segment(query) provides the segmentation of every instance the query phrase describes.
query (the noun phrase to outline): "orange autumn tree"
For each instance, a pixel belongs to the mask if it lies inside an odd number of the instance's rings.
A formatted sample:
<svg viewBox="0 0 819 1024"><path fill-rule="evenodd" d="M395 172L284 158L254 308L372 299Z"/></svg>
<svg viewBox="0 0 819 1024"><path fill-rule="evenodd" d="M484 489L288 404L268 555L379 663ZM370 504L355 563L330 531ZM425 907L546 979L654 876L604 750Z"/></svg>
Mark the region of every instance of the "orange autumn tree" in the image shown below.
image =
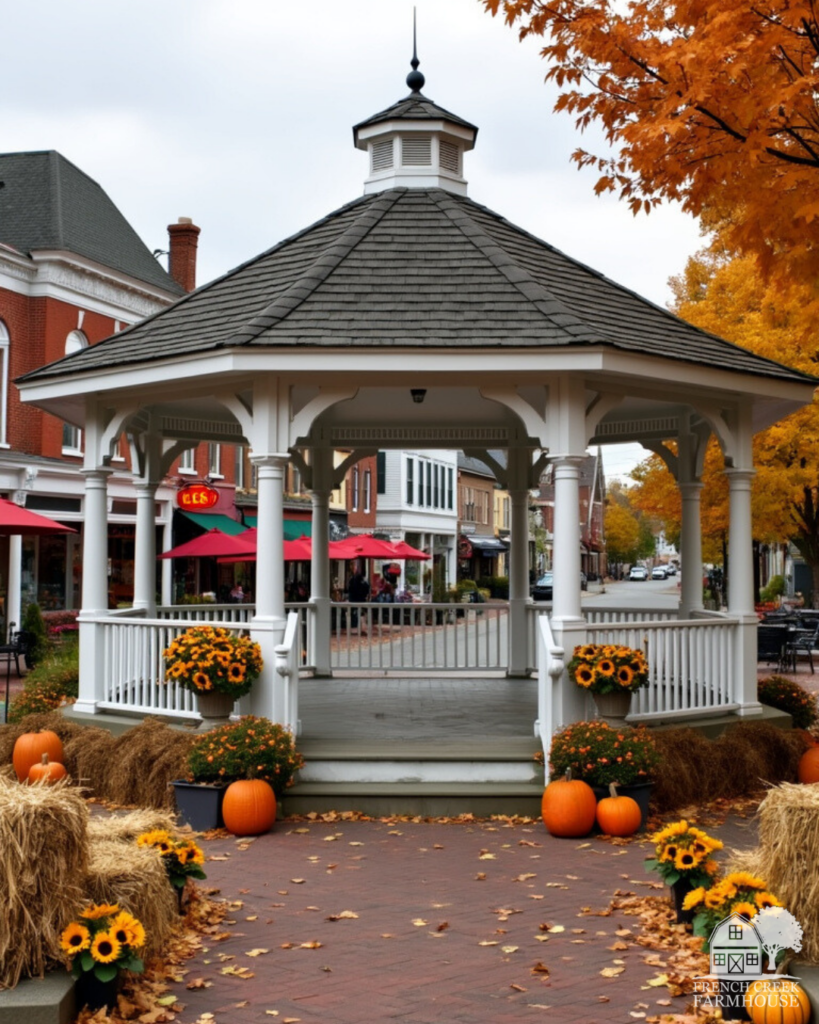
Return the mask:
<svg viewBox="0 0 819 1024"><path fill-rule="evenodd" d="M713 248L690 259L683 274L671 280L675 300L672 309L684 319L766 357L776 359L805 372L818 373L819 349L815 327L819 313L819 285L765 281L751 257L732 257L719 246L720 235ZM755 539L768 544L791 539L811 569L813 578L813 605L819 601L819 406L816 401L756 435L754 442L754 460L757 470L753 486L753 523ZM722 475L715 474L709 483L709 449L704 476L703 521L707 523L709 515L721 516L727 525L727 489ZM721 481L722 498L714 491L717 480Z"/></svg>
<svg viewBox="0 0 819 1024"><path fill-rule="evenodd" d="M573 114L580 129L599 123L612 150L598 156L580 147L572 156L580 167L591 166L599 171L596 192L616 191L634 211L649 210L663 199L677 200L693 216L718 213L725 243L735 252L754 255L765 270L786 270L789 278L808 282L819 277L819 113L815 99L819 90L819 14L813 0L765 0L757 4L711 0L482 0L487 11L518 27L520 36L544 36L542 55L550 66L546 75L561 91L555 108Z"/></svg>

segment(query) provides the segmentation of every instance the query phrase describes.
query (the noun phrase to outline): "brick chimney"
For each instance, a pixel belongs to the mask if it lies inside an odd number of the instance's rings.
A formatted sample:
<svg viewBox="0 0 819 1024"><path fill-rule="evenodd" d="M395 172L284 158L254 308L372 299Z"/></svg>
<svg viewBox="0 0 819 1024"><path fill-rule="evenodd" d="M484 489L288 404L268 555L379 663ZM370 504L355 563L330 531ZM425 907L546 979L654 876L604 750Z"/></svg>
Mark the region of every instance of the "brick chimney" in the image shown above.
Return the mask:
<svg viewBox="0 0 819 1024"><path fill-rule="evenodd" d="M187 217L180 217L177 223L168 226L169 238L169 274L187 292L193 291L196 286L196 265L198 238L201 229L193 223L192 219Z"/></svg>

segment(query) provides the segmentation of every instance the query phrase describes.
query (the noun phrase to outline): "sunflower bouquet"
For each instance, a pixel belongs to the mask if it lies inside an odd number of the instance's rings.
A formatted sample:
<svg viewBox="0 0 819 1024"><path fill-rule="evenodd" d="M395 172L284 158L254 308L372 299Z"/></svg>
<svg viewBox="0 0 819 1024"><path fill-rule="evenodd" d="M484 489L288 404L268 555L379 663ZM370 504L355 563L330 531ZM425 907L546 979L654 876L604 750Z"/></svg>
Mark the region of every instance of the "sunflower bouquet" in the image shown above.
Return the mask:
<svg viewBox="0 0 819 1024"><path fill-rule="evenodd" d="M568 665L568 673L575 683L591 693L604 694L620 692L632 692L648 684L648 665L642 650L619 645L604 645L586 644L575 648L573 656Z"/></svg>
<svg viewBox="0 0 819 1024"><path fill-rule="evenodd" d="M236 634L225 628L201 625L188 629L175 638L163 654L166 663L165 682L174 682L195 693L222 693L238 698L247 693L262 669L261 651L259 645L248 637Z"/></svg>
<svg viewBox="0 0 819 1024"><path fill-rule="evenodd" d="M145 966L137 953L145 944L146 938L145 931L139 920L120 908L118 904L92 904L84 909L77 920L70 923L61 933L60 946L70 959L72 975L77 978L91 971L101 983L113 981L121 969L141 974Z"/></svg>
<svg viewBox="0 0 819 1024"><path fill-rule="evenodd" d="M203 850L191 839L176 839L167 830L154 830L141 834L136 841L138 846L155 848L161 856L171 884L177 889L183 889L189 877L201 880L207 877L202 868L205 860Z"/></svg>
<svg viewBox="0 0 819 1024"><path fill-rule="evenodd" d="M688 893L683 904L683 908L694 912L693 934L704 939L703 950L708 952L708 940L717 924L733 913L739 914L751 921L763 908L783 906L778 898L769 891L765 881L744 870L729 874L709 887L700 886Z"/></svg>
<svg viewBox="0 0 819 1024"><path fill-rule="evenodd" d="M685 821L681 820L664 828L650 838L655 845L656 856L646 860L645 865L648 870L657 871L668 885L672 886L682 879L694 890L699 887L706 888L712 886L719 867L710 855L723 848L723 843Z"/></svg>

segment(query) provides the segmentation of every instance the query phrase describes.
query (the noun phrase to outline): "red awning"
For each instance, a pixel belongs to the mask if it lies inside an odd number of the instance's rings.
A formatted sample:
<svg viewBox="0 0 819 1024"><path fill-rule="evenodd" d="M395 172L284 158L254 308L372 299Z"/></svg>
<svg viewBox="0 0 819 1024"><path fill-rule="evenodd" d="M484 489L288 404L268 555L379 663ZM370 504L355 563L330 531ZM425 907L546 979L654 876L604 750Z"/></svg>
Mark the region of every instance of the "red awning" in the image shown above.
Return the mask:
<svg viewBox="0 0 819 1024"><path fill-rule="evenodd" d="M188 557L210 557L252 555L255 557L256 543L256 531L250 528L238 536L231 536L214 528L206 533L159 555L159 559L166 559Z"/></svg>
<svg viewBox="0 0 819 1024"><path fill-rule="evenodd" d="M8 500L0 498L0 535L39 535L75 532L77 531L39 514L35 513Z"/></svg>
<svg viewBox="0 0 819 1024"><path fill-rule="evenodd" d="M428 560L431 556L423 551L415 548L402 540L400 541L390 542L394 552L393 557L402 560Z"/></svg>

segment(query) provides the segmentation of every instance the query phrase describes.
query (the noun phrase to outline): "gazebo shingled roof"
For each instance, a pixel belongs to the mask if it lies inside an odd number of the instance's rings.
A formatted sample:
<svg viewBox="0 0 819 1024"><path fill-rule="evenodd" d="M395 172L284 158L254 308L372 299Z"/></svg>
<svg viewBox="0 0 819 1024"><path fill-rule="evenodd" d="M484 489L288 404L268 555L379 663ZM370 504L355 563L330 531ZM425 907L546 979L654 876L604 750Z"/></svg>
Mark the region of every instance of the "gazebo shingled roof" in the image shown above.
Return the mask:
<svg viewBox="0 0 819 1024"><path fill-rule="evenodd" d="M472 200L440 189L395 188L364 196L151 317L101 343L26 375L21 380L42 380L238 346L287 347L402 347L510 348L599 346L794 382L814 379L700 330L568 256Z"/></svg>

